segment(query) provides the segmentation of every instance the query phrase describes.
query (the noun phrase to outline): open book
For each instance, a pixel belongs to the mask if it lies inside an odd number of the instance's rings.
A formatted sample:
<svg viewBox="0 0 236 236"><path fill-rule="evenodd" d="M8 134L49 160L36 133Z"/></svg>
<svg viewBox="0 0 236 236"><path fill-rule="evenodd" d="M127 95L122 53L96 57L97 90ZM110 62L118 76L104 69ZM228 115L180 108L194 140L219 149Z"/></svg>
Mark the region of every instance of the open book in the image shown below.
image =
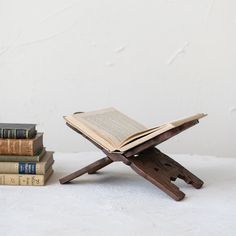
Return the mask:
<svg viewBox="0 0 236 236"><path fill-rule="evenodd" d="M90 112L81 113L77 113L70 115L64 117L67 123L80 132L84 134L97 143L105 149L110 152L124 152L155 137L167 131L185 124L191 121L198 120L207 115L202 113L201 113L182 119L166 123L152 128L148 128L115 109L113 108L108 108L106 109Z"/></svg>

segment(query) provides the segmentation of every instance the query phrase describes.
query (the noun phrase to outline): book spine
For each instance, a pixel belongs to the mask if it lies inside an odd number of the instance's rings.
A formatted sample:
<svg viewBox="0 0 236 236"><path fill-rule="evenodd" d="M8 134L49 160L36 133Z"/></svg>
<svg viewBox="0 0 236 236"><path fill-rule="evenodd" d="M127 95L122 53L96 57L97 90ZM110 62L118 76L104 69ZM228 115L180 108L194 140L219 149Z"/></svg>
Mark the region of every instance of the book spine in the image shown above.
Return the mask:
<svg viewBox="0 0 236 236"><path fill-rule="evenodd" d="M15 138L18 139L22 139L27 138L25 139L29 138L29 130L19 129L17 129L16 132Z"/></svg>
<svg viewBox="0 0 236 236"><path fill-rule="evenodd" d="M4 162L0 164L0 173L11 174L45 174L46 170L46 162L37 162L39 163L31 162ZM48 161L48 165L52 164L51 163L51 159L49 163Z"/></svg>
<svg viewBox="0 0 236 236"><path fill-rule="evenodd" d="M43 136L41 136L36 139L0 139L0 155L23 155L21 156L27 155L31 156L35 155L43 148L42 137Z"/></svg>
<svg viewBox="0 0 236 236"><path fill-rule="evenodd" d="M30 130L22 129L7 129L1 128L0 131L0 138L4 138L7 139L5 138L14 139L25 139L29 138L29 134Z"/></svg>
<svg viewBox="0 0 236 236"><path fill-rule="evenodd" d="M33 155L33 149L32 144L33 146L33 142L34 141L25 139L26 140L20 139L1 139L0 142L0 154L13 155Z"/></svg>
<svg viewBox="0 0 236 236"><path fill-rule="evenodd" d="M40 165L40 163L27 163L19 162L18 167L17 173L18 172L20 174L44 174L42 170L44 169L42 168L37 167L39 166L35 167L37 166L35 165ZM36 171L38 169L41 171Z"/></svg>
<svg viewBox="0 0 236 236"><path fill-rule="evenodd" d="M18 156L14 155L16 156L10 155L0 155L0 162L39 162L41 157L42 156Z"/></svg>
<svg viewBox="0 0 236 236"><path fill-rule="evenodd" d="M0 174L0 185L13 185L30 186L41 186L45 184L45 176L43 175L27 175L9 174Z"/></svg>
<svg viewBox="0 0 236 236"><path fill-rule="evenodd" d="M38 162L42 159L46 152L46 151L44 147L39 153L36 154L38 155L32 156L26 156L10 155L0 155L0 162Z"/></svg>

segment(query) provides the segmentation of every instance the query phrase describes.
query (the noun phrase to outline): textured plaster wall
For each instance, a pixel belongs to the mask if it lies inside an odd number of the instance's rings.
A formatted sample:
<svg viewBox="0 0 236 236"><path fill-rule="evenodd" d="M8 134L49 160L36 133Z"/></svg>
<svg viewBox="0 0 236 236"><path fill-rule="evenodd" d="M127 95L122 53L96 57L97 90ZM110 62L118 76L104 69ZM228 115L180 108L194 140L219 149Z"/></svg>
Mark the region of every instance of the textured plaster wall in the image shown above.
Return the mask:
<svg viewBox="0 0 236 236"><path fill-rule="evenodd" d="M112 1L108 0L72 1L50 0L32 1L0 0L0 108L0 122L37 122L39 130L45 132L45 144L49 149L57 151L78 151L93 150L92 146L65 126L62 116L80 110L85 111L110 106L114 106L145 124L149 126L197 112L205 112L210 115L196 127L162 145L162 149L175 153L206 154L221 156L235 156L236 150L235 140L236 118L236 1L204 0L174 0L136 1L126 0Z"/></svg>

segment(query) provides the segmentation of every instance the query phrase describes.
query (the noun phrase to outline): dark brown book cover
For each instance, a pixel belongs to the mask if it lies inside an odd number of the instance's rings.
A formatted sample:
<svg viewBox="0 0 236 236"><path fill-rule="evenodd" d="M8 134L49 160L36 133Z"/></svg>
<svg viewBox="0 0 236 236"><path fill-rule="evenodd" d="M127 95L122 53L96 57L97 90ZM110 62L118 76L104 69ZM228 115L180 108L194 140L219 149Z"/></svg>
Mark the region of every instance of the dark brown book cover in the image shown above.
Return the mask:
<svg viewBox="0 0 236 236"><path fill-rule="evenodd" d="M0 123L0 138L19 139L23 139L34 138L37 132L36 129L36 125L34 124L25 124L7 123Z"/></svg>
<svg viewBox="0 0 236 236"><path fill-rule="evenodd" d="M0 155L19 155L33 156L40 152L43 148L43 133L38 133L34 138L30 139L0 139Z"/></svg>

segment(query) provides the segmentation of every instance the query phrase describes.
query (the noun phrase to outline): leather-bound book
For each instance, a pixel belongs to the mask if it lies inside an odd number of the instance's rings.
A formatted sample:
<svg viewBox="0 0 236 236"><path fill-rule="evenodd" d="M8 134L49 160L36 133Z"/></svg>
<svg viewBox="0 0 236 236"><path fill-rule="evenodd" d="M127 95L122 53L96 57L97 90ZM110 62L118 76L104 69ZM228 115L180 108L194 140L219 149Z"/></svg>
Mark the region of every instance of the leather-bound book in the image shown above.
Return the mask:
<svg viewBox="0 0 236 236"><path fill-rule="evenodd" d="M42 175L23 174L0 174L0 185L12 185L31 186L43 186L52 174L53 172L52 165L46 172L46 174Z"/></svg>
<svg viewBox="0 0 236 236"><path fill-rule="evenodd" d="M46 151L44 147L41 151L34 156L20 155L22 156L16 155L0 155L0 162L36 162L40 162L44 156ZM1 166L2 163L0 163Z"/></svg>
<svg viewBox="0 0 236 236"><path fill-rule="evenodd" d="M34 156L38 153L43 149L43 133L38 133L34 138L30 139L0 139L0 155L17 155L22 156L26 155L30 156Z"/></svg>
<svg viewBox="0 0 236 236"><path fill-rule="evenodd" d="M46 173L46 172L49 168L54 162L53 156L53 152L51 152L47 151L43 158L40 162L2 162L0 165L0 173L11 174L32 174L41 175Z"/></svg>
<svg viewBox="0 0 236 236"><path fill-rule="evenodd" d="M35 124L24 124L6 123L0 123L0 138L19 139L26 139L35 137L36 133L37 133Z"/></svg>

